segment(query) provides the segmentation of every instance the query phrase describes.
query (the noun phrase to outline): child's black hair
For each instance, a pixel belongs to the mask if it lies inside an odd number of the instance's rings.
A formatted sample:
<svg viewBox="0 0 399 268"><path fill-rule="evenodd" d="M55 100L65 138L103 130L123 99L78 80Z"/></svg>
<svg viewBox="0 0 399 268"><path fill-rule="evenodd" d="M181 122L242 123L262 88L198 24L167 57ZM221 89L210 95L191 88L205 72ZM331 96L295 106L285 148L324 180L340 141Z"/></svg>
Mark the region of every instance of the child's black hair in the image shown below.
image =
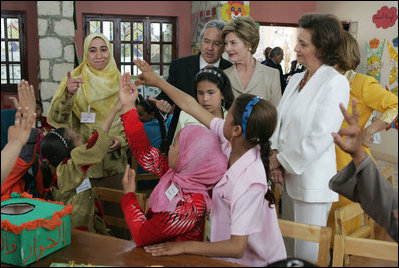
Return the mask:
<svg viewBox="0 0 399 268"><path fill-rule="evenodd" d="M259 144L261 148L261 157L265 169L268 185L271 184L270 175L269 158L271 154L271 144L269 140L275 130L277 122L277 112L275 107L269 102L263 99L261 99L253 108L248 120L245 136L248 141L254 146ZM233 121L234 125L238 125L242 126L242 117L248 103L256 96L251 94L244 94L235 99L235 104L233 112L232 110ZM265 199L269 200L269 207L276 202L273 192L270 188L265 195Z"/></svg>
<svg viewBox="0 0 399 268"><path fill-rule="evenodd" d="M199 71L195 77L193 84L194 96L198 103L197 94L197 86L199 82L204 81L209 81L215 84L220 91L225 100L222 103L223 107L228 111L234 100L234 93L233 95L231 84L229 79L222 69L215 67L211 66L207 66Z"/></svg>
<svg viewBox="0 0 399 268"><path fill-rule="evenodd" d="M40 149L42 153L42 160L41 169L43 177L43 182L44 188L49 188L53 180L53 176L50 167L50 163L53 167L57 167L62 161L70 156L71 151L74 147L72 140L66 137L66 129L64 128L52 129L47 135L46 134L40 144Z"/></svg>
<svg viewBox="0 0 399 268"><path fill-rule="evenodd" d="M144 111L149 114L153 114L158 121L159 123L161 134L162 141L161 144L160 149L159 149L161 153L166 154L168 150L167 145L167 132L166 127L164 123L164 119L154 102L147 99L144 99L139 93L137 101L136 99L136 105L141 105L139 106L143 107Z"/></svg>

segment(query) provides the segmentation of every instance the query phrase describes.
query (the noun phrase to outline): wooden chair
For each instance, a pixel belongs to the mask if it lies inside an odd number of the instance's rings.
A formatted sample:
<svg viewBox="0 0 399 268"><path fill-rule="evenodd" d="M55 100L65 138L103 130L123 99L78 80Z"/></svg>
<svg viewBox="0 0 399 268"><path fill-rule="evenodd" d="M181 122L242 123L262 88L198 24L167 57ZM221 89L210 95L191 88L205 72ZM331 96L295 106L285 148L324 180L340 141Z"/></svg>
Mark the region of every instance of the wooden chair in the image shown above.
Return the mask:
<svg viewBox="0 0 399 268"><path fill-rule="evenodd" d="M284 237L302 240L319 243L319 249L317 262L316 264L321 267L328 267L330 258L330 251L331 231L331 227L326 227L309 224L299 223L282 219L278 219L279 224L282 235Z"/></svg>
<svg viewBox="0 0 399 268"><path fill-rule="evenodd" d="M144 173L142 174L136 174L136 179L135 177L136 185L136 189L138 189L138 182L141 181L146 181L159 180L159 177L151 173ZM150 195L153 189L152 187L151 189L143 190L136 191L136 192L145 193L149 195Z"/></svg>
<svg viewBox="0 0 399 268"><path fill-rule="evenodd" d="M124 194L123 190L114 189L105 187L93 187L94 190L98 196L101 202L109 202L118 204L120 208L120 212L122 211L120 204L122 198ZM116 213L108 214L106 210L104 210L104 219L107 225L111 226L115 226L124 229L128 230L128 226L123 216L121 217L116 217L115 215ZM142 207L145 213L147 208L147 204L148 196L146 193L135 193L140 206ZM119 214L123 215L123 213Z"/></svg>
<svg viewBox="0 0 399 268"><path fill-rule="evenodd" d="M393 167L389 165L387 165L381 172L382 175L391 183L394 188L395 186L393 175Z"/></svg>
<svg viewBox="0 0 399 268"><path fill-rule="evenodd" d="M375 224L373 219L364 212L359 203L352 203L340 208L335 209L335 234L344 236L348 236L356 238L365 238L367 237L373 240L374 236L374 228ZM357 229L351 232L347 231L346 223L358 216L362 217L363 221L362 225ZM345 259L344 263L347 264L349 263L349 255L345 255Z"/></svg>
<svg viewBox="0 0 399 268"><path fill-rule="evenodd" d="M344 261L344 255L352 255L373 258L386 260L393 261L398 261L398 244L394 242L362 238L358 238L336 234L334 240L333 258L332 267L343 267Z"/></svg>
<svg viewBox="0 0 399 268"><path fill-rule="evenodd" d="M352 203L340 208L335 209L335 228L336 234L344 236L348 236L358 238L367 238L374 239L374 235L375 223L373 219L365 213L361 207L358 203ZM352 219L359 216L362 216L363 222L355 231L349 232L346 227L346 223ZM393 171L392 166L388 165L381 172L384 177L394 186ZM349 255L345 255L344 263L347 264L349 263Z"/></svg>
<svg viewBox="0 0 399 268"><path fill-rule="evenodd" d="M280 189L277 184L273 183L272 184L271 188L274 194L276 200L275 202L275 206L278 219L280 216L280 202L282 193Z"/></svg>

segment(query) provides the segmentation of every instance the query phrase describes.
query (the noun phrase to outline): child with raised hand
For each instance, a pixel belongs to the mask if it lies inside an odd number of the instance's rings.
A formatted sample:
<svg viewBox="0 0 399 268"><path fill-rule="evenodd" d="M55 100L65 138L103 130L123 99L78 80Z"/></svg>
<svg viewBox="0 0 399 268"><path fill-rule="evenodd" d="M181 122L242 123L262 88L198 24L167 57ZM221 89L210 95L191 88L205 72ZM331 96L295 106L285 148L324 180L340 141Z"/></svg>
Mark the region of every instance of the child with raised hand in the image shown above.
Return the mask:
<svg viewBox="0 0 399 268"><path fill-rule="evenodd" d="M167 148L165 148L167 145L167 133L168 129L172 116L173 115L169 115L165 121L164 118L160 111L157 107L155 102L149 99L144 99L139 93L136 103L138 115L140 120L144 125L144 129L150 141L152 146L157 148L162 152L167 152Z"/></svg>
<svg viewBox="0 0 399 268"><path fill-rule="evenodd" d="M227 160L220 149L218 138L206 128L199 126L188 126L179 132L166 157L157 149L152 147L143 129L143 124L139 119L136 108L136 101L138 94L137 88L131 83L129 74L125 73L122 77L123 80L120 85L120 99L122 103L122 113L121 118L125 133L133 155L144 169L160 177L160 181L154 189L149 199L149 209L145 215L134 194L135 189L134 182L135 173L128 166L123 182L125 194L121 201L122 208L133 239L137 246L143 246L166 241L202 240L203 236L205 217L210 208L211 200L209 192L217 182L221 179L227 168Z"/></svg>
<svg viewBox="0 0 399 268"><path fill-rule="evenodd" d="M72 228L104 234L108 234L106 226L98 207L98 199L91 187L90 180L92 173L91 166L103 159L113 141L108 134L114 118L121 108L121 103L118 101L101 125L94 133L87 143L83 144L81 139L73 130L64 128L53 129L42 139L40 147L43 158L41 168L43 175L43 182L47 192L45 198L50 197L51 200L63 202L66 205L74 205L71 220Z"/></svg>
<svg viewBox="0 0 399 268"><path fill-rule="evenodd" d="M13 135L16 135L15 129L17 125L21 136L17 140L12 135L8 145L15 149L19 148L19 154L16 159L14 158L15 154L11 153L2 159L2 168L4 163L6 168L11 170L7 174L4 184L2 182L1 195L9 195L13 192L21 193L28 192L34 196L32 197L42 197L44 190L42 180L41 172L38 172L40 163L40 160L36 157L37 145L36 143L39 132L37 128L35 128L35 122L27 124L27 118L37 117L37 113L35 113L35 106L36 100L33 86L29 84L27 80L21 80L17 87L18 91L18 99L14 97L10 97L14 104L14 107L18 109L18 114L19 118L15 120L15 126L9 129ZM28 138L25 142L26 130L29 130ZM24 128L20 128L22 122L24 122ZM24 143L18 142L16 145L15 141L25 141ZM26 108L23 110L20 108L22 107Z"/></svg>
<svg viewBox="0 0 399 268"><path fill-rule="evenodd" d="M3 191L3 184L6 180L7 177L13 169L14 165L17 160L21 150L28 140L30 136L31 131L31 127L35 120L36 114L31 114L27 116L22 117L22 108L19 106L15 115L15 121L14 125L10 126L8 130L8 141L7 143L1 152L1 159L2 157L1 166L1 185ZM24 113L28 114L30 108L24 107Z"/></svg>
<svg viewBox="0 0 399 268"><path fill-rule="evenodd" d="M188 241L175 243L169 242L145 247L146 251L154 256L184 254L182 253L203 255L214 257L223 257L224 260L250 266L265 266L269 263L287 258L284 243L278 223L277 215L274 205L274 196L270 189L269 168L270 143L269 139L275 129L277 118L277 112L272 104L256 96L244 94L236 99L231 107L225 120L217 118L198 104L194 98L174 87L158 76L146 62L138 59L133 61L142 72L139 76L139 84L153 85L161 89L184 111L192 115L218 136L224 153L229 159L228 169L223 177L213 189L212 200L211 242Z"/></svg>

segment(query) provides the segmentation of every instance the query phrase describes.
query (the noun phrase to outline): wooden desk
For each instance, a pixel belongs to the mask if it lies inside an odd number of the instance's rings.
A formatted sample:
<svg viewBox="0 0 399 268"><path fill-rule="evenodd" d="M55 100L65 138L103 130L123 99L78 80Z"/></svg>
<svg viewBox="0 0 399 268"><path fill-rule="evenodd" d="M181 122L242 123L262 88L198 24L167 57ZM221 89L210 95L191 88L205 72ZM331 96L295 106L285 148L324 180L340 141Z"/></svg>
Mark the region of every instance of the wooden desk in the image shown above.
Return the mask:
<svg viewBox="0 0 399 268"><path fill-rule="evenodd" d="M37 262L28 266L39 267L49 266L52 262L63 263L67 263L74 260L76 264L87 264L113 266L128 266L132 267L158 265L175 267L180 266L194 267L219 266L242 267L242 265L235 264L201 256L191 255L164 256L160 257L154 257L147 253L140 247L134 247L134 244L130 241L108 236L72 229L71 236L71 245L68 246L45 257ZM10 265L1 263L2 268Z"/></svg>

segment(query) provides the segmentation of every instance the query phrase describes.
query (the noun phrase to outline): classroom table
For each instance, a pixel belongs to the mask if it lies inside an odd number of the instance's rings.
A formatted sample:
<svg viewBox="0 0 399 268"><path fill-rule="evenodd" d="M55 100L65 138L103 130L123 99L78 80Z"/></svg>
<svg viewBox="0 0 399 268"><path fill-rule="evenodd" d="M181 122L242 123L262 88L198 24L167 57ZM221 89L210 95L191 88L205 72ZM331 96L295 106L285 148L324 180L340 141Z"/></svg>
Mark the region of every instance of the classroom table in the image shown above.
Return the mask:
<svg viewBox="0 0 399 268"><path fill-rule="evenodd" d="M236 264L201 256L193 255L182 255L154 257L144 251L143 247L135 247L134 243L130 241L113 237L72 229L71 234L71 244L47 256L35 263L28 265L34 267L41 267L48 266L52 263L67 263L72 260L77 264L86 264L112 266L130 266L130 267L158 265L163 266L171 266L176 267L180 266L193 267L209 267L216 266L243 267L240 265ZM2 268L12 266L7 264L1 263Z"/></svg>

